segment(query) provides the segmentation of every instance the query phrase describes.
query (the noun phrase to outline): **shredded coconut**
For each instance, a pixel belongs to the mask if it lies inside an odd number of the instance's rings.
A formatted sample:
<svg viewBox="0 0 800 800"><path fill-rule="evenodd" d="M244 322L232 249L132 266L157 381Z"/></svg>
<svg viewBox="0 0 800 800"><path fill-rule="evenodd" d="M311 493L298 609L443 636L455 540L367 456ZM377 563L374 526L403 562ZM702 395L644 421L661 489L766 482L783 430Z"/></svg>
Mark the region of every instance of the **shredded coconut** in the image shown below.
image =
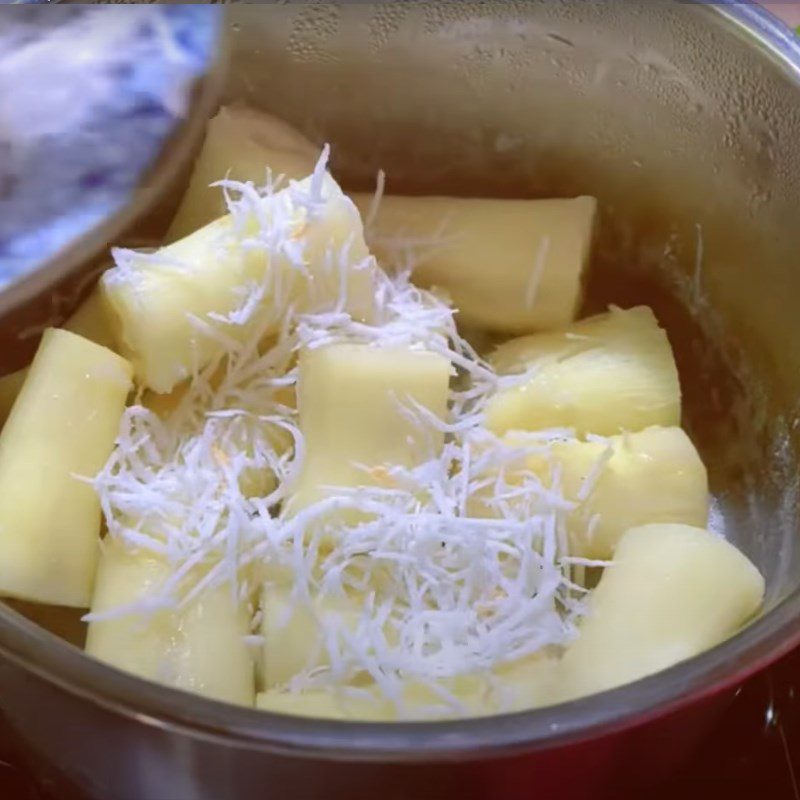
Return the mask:
<svg viewBox="0 0 800 800"><path fill-rule="evenodd" d="M240 598L255 598L266 573L291 576L291 600L312 609L314 597L359 597L360 613L354 628L335 615L316 616L326 667L314 659L283 688L343 687L368 674L385 698L402 708L402 682L412 678L430 687L446 708L460 708L460 702L441 681L460 675L487 671L530 654L571 642L581 610L571 571L595 563L569 557L565 519L574 504L563 497L557 469L546 482L526 468L526 459L575 434L563 429L530 433L510 445L483 429L483 408L500 379L457 332L454 310L438 296L412 285L408 267L377 273L374 319L367 325L346 312L347 275L337 281L338 295L316 298L300 313L289 302L292 287L314 288L303 248L303 230L317 218L325 201L326 147L309 182L290 182L286 189L220 180L232 218L231 235L245 247L291 264L289 275L270 270L263 283L243 284L235 310L194 320L199 331L218 340L223 354L193 373L171 411L161 416L147 408L147 395L125 411L114 453L94 480L111 538L166 559L172 569L169 578L152 597L101 618L190 603L208 589L231 581ZM328 487L323 499L291 515L280 505L290 497L305 456L305 443L293 401L298 351L340 342L431 350L450 359L458 371L446 420L404 397L395 398L399 411L421 429L446 435L443 448L426 451L414 467L385 465L383 482L354 488ZM323 268L334 274L348 264L349 241L323 255ZM136 263L126 251L115 251L120 280L135 280ZM257 610L249 646L260 645ZM244 326L247 337L226 335L225 329Z"/></svg>

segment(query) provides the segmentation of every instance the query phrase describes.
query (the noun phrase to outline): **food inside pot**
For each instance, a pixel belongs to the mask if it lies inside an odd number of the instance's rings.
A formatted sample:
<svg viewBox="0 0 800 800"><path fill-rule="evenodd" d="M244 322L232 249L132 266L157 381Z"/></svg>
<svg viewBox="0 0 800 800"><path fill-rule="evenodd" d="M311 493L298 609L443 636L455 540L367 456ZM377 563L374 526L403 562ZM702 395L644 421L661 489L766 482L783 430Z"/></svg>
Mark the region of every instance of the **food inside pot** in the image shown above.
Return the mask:
<svg viewBox="0 0 800 800"><path fill-rule="evenodd" d="M214 698L282 713L361 720L426 719L483 715L544 706L621 685L688 659L737 632L761 607L765 582L754 565L710 526L707 469L681 425L681 387L667 335L648 307L617 308L576 321L592 242L596 203L593 198L517 200L393 196L379 177L377 193L347 195L328 168L329 155L284 123L246 108L223 108L214 119L164 246L154 252L114 251L115 264L64 328L47 330L29 369L0 379L0 404L8 415L0 437L0 592L21 600L87 609L86 652L125 671Z"/></svg>

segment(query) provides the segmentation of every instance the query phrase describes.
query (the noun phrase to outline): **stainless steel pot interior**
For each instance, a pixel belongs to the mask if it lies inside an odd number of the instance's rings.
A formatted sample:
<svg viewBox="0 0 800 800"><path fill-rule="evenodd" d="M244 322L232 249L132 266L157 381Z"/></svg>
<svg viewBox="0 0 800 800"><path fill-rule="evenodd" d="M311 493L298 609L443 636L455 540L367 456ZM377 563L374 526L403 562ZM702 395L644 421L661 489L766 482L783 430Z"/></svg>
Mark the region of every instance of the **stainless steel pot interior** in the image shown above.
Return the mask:
<svg viewBox="0 0 800 800"><path fill-rule="evenodd" d="M546 747L605 733L675 708L739 680L800 641L800 553L797 546L798 414L800 391L800 321L794 305L800 294L800 227L796 223L796 199L800 194L800 43L764 12L744 3L710 5L659 0L625 3L540 2L235 5L229 9L233 59L227 94L285 117L334 149L336 170L349 186L369 186L379 166L388 171L390 191L536 196L596 194L602 203L601 231L589 284L587 310L613 303L649 302L668 328L679 361L689 427L709 465L719 527L761 567L769 583L766 613L740 635L710 652L636 684L567 705L493 719L449 723L380 725L307 721L229 707L142 682L86 659L75 649L7 609L0 608L0 655L68 691L147 724L231 744L332 758L413 760Z"/></svg>

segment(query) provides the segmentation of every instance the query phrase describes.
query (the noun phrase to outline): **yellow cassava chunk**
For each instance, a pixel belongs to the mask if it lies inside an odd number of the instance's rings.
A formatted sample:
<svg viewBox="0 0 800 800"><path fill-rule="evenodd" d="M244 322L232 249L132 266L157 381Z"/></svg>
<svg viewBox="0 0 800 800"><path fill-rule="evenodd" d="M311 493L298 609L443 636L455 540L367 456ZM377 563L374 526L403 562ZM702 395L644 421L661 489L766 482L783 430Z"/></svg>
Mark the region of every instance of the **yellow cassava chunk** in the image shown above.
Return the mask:
<svg viewBox="0 0 800 800"><path fill-rule="evenodd" d="M525 468L538 476L547 488L555 489L576 507L566 515L571 555L593 559L611 559L618 540L627 529L650 523L680 523L704 527L708 521L708 483L706 469L695 447L684 431L677 427L652 427L639 432L614 436L604 441L567 440L555 442L546 454L531 455L525 459ZM524 435L511 433L505 437L505 443L512 445L524 443ZM514 481L513 472L507 476L510 482Z"/></svg>
<svg viewBox="0 0 800 800"><path fill-rule="evenodd" d="M510 663L497 665L490 673L467 673L440 680L438 685L446 694L435 690L430 685L417 680L407 680L403 688L401 708L398 717L404 719L442 719L464 717L475 717L539 707L555 702L553 690L558 663L555 658L538 653ZM452 700L459 706L454 708Z"/></svg>
<svg viewBox="0 0 800 800"><path fill-rule="evenodd" d="M441 421L445 419L451 370L450 361L439 354L402 347L380 348L357 344L335 344L301 352L299 363L300 372L298 389L299 423L305 442L305 458L290 506L295 511L329 495L325 487L385 484L387 466L411 467L438 455L443 443L443 433L431 425L418 423L404 414L402 405L409 406L413 400Z"/></svg>
<svg viewBox="0 0 800 800"><path fill-rule="evenodd" d="M321 689L298 692L286 692L272 689L258 695L257 707L271 712L323 719L370 721L424 720L482 716L494 713L493 707L486 699L488 690L485 681L474 676L462 676L449 681L445 693L454 699L461 707L457 709L440 694L425 684L415 681L407 681L401 690L402 704L400 709L381 695L375 687L368 688L360 687L360 691L347 690Z"/></svg>
<svg viewBox="0 0 800 800"><path fill-rule="evenodd" d="M116 317L118 341L123 352L132 360L139 383L157 392L166 393L224 352L226 346L218 337L240 342L253 335L253 326L259 326L263 336L277 331L289 305L303 311L338 298L344 274L347 293L344 309L361 322L370 319L374 304L373 278L374 263L365 246L358 211L328 174L321 176L322 203L313 215L295 200L298 194L312 191L312 179L260 200L258 218L284 220L287 238L270 258L262 248L243 247L243 239L257 232L256 216L252 215L242 231L228 215L151 255L127 254L124 262L104 273L101 284ZM249 324L235 324L218 318L244 308L244 292L257 286L266 287ZM296 266L295 259L302 257L304 268Z"/></svg>
<svg viewBox="0 0 800 800"><path fill-rule="evenodd" d="M240 181L250 181L259 187L266 182L268 168L274 181L282 174L287 179L299 179L310 175L321 151L299 132L286 123L268 114L246 107L228 106L223 108L209 121L203 146L194 165L189 183L166 237L166 241L172 242L184 237L226 213L227 209L221 188L210 185L224 178Z"/></svg>
<svg viewBox="0 0 800 800"><path fill-rule="evenodd" d="M513 376L490 398L486 411L486 426L499 436L510 430L538 430L559 427L574 428L579 436L588 433L607 435L639 430L654 425L671 426L680 424L680 388L677 370L667 336L648 307L640 306L627 310L613 308L608 312L580 321L561 330L514 339L498 347L489 360L501 376Z"/></svg>
<svg viewBox="0 0 800 800"><path fill-rule="evenodd" d="M403 688L402 697L402 706L397 713L397 718L406 720L447 719L484 716L496 713L497 709L486 676L478 674L463 674L439 681L439 686L446 694L436 690L426 683L416 680L407 680Z"/></svg>
<svg viewBox="0 0 800 800"><path fill-rule="evenodd" d="M257 708L272 712L313 718L364 721L424 720L484 716L495 712L484 700L486 686L481 680L468 677L456 679L457 686L445 690L462 706L457 709L441 695L426 685L415 681L409 681L402 689L402 707L399 711L391 702L381 696L376 689L366 690L362 688L360 692L326 689L291 692L269 690L257 696Z"/></svg>
<svg viewBox="0 0 800 800"><path fill-rule="evenodd" d="M501 667L493 675L467 674L439 681L439 691L427 684L413 679L406 679L401 688L399 708L383 696L374 685L337 690L327 688L303 691L298 693L269 689L257 696L257 707L271 712L327 719L345 719L367 721L427 720L485 716L504 711L520 710L543 706L553 701L552 687L557 661L551 658L529 657L510 665Z"/></svg>
<svg viewBox="0 0 800 800"><path fill-rule="evenodd" d="M267 587L264 592L262 602L262 619L264 682L267 692L263 708L306 716L365 719L422 719L485 715L504 710L538 707L551 701L555 660L536 655L499 667L490 680L485 674L465 674L441 682L445 693L439 693L419 680L407 679L402 687L402 707L398 709L384 698L374 685L370 694L362 693L355 699L348 694L324 690L285 694L285 688L292 678L302 673L307 674L331 663L324 642L337 642L337 647L344 649L344 637L355 635L363 611L360 598L350 595L315 597L310 607L293 599L286 587ZM450 695L461 707L455 708L446 700Z"/></svg>
<svg viewBox="0 0 800 800"><path fill-rule="evenodd" d="M527 200L433 197L411 197L384 195L369 235L370 245L381 262L391 265L398 242L415 242L420 253L413 272L414 282L426 287L439 287L447 291L459 312L459 322L485 329L518 334L564 326L574 320L582 295L582 274L589 257L596 206L595 198ZM372 201L372 195L353 195L364 216Z"/></svg>
<svg viewBox="0 0 800 800"><path fill-rule="evenodd" d="M268 690L258 694L256 701L257 708L268 712L321 719L328 719L370 721L383 721L393 719L394 715L390 704L371 695L349 694L343 691L337 692L322 690L314 690L302 692L285 692L274 690Z"/></svg>
<svg viewBox="0 0 800 800"><path fill-rule="evenodd" d="M116 348L112 335L108 312L104 299L99 291L95 289L64 324L63 328L111 350ZM0 378L0 424L6 419L28 373L28 366Z"/></svg>
<svg viewBox="0 0 800 800"><path fill-rule="evenodd" d="M289 589L282 586L270 586L265 588L262 597L262 634L264 638L263 669L265 688L270 689L285 685L298 673L329 664L324 635L334 640L341 640L342 634L356 629L361 612L361 605L358 599L347 595L315 597L311 607L293 598Z"/></svg>
<svg viewBox="0 0 800 800"><path fill-rule="evenodd" d="M496 711L519 711L547 706L559 701L555 691L559 665L558 659L542 651L508 664L502 664L495 668L492 689Z"/></svg>
<svg viewBox="0 0 800 800"><path fill-rule="evenodd" d="M157 555L129 549L119 542L106 540L103 547L91 609L96 614L127 608L130 613L89 622L85 652L118 668L147 679L219 700L245 705L253 705L255 690L253 661L244 638L248 632L248 619L242 604L234 598L230 585L223 585L206 590L184 607L131 611L136 605L156 596L171 572L169 565Z"/></svg>
<svg viewBox="0 0 800 800"><path fill-rule="evenodd" d="M558 666L558 659L543 653L537 653L510 663L499 664L489 673L478 673L464 674L441 681L441 685L461 706L457 709L444 701L443 697L429 686L416 681L408 681L403 692L404 707L400 715L406 719L421 719L473 717L531 709L557 702L555 691Z"/></svg>
<svg viewBox="0 0 800 800"><path fill-rule="evenodd" d="M622 685L659 671L698 654L729 637L758 611L764 592L764 581L758 570L739 550L722 538L704 529L685 525L653 524L631 529L620 539L612 566L606 568L590 599L588 615L581 624L579 637L565 653L560 666L560 692L564 698L578 697Z"/></svg>
<svg viewBox="0 0 800 800"><path fill-rule="evenodd" d="M111 453L131 383L131 367L122 357L73 333L58 329L46 330L27 377L0 436L0 593L49 604L84 607L89 605L96 566L101 517L100 503L92 487L79 477L91 478L102 468Z"/></svg>

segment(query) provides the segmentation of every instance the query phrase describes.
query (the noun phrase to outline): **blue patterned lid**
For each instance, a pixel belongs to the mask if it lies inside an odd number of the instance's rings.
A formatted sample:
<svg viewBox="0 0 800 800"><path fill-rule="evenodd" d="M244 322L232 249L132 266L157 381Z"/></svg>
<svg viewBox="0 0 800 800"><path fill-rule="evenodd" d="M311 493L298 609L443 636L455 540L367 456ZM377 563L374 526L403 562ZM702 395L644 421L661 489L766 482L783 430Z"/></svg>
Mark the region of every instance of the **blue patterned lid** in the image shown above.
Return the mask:
<svg viewBox="0 0 800 800"><path fill-rule="evenodd" d="M188 108L191 86L214 62L222 18L216 5L109 5L57 6L6 6L0 13L0 266L0 289L26 274L122 208Z"/></svg>

